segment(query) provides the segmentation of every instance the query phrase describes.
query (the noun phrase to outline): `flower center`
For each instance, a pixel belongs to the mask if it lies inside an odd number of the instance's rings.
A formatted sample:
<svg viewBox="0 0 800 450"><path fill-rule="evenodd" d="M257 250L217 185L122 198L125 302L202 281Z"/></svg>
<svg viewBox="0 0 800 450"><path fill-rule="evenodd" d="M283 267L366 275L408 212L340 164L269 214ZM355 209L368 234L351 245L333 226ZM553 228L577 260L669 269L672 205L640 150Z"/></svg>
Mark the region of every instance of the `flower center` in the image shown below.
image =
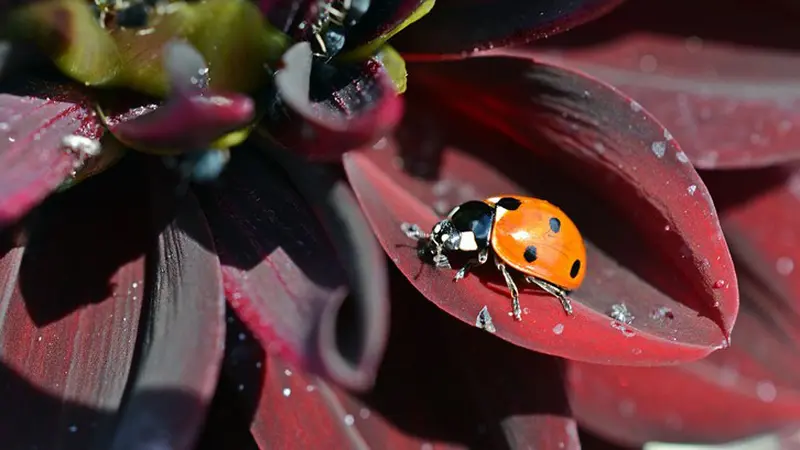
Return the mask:
<svg viewBox="0 0 800 450"><path fill-rule="evenodd" d="M370 4L370 0L310 0L307 17L301 19L296 28L301 34L298 38L310 41L315 55L325 58L330 58L336 55L344 48L347 30L356 25L361 18L366 12Z"/></svg>

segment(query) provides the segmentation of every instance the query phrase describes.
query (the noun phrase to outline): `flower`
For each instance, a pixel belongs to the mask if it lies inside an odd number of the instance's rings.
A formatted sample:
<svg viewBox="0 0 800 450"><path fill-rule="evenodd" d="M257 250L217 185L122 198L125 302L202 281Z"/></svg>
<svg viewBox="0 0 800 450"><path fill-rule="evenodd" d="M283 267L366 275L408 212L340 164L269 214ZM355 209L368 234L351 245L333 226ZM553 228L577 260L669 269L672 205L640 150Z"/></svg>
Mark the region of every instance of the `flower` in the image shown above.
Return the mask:
<svg viewBox="0 0 800 450"><path fill-rule="evenodd" d="M613 67L623 59L567 41L581 29L527 48L504 47L555 34L609 13L620 1L583 0L557 6L544 2L453 0L362 1L234 1L97 3L95 12L79 0L49 0L13 7L3 34L12 39L0 63L0 171L0 272L3 276L2 369L7 402L31 406L0 419L5 446L47 448L283 448L591 447L605 439L630 446L653 440L729 440L794 423L796 406L779 362L792 353L791 287L763 269L773 259L779 275L790 275L795 261L790 244L770 240L793 229L794 176L788 144L743 159L743 130L724 149L728 167L771 166L751 173L746 184L725 173L695 171L715 148L713 138L671 120L658 89L634 90L617 71L592 70L594 57ZM589 273L583 286L572 294L575 316L567 317L556 300L535 290L522 290L523 321L513 320L505 286L490 269L453 283L452 274L425 266L399 224L412 221L426 227L459 202L502 192L529 193L555 202L573 217L587 240ZM637 10L628 4L597 21L599 28ZM793 124L779 103L758 106ZM30 57L30 43L47 59ZM739 289L747 302L739 316ZM561 60L546 50L560 46Z"/></svg>

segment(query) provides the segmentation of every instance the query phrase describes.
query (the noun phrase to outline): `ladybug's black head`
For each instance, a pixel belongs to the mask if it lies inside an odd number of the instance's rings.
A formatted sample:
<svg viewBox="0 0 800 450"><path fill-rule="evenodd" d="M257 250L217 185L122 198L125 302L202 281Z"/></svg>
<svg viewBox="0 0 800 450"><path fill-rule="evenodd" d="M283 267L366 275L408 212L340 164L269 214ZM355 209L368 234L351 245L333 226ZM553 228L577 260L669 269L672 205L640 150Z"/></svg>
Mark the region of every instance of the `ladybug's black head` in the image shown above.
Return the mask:
<svg viewBox="0 0 800 450"><path fill-rule="evenodd" d="M439 222L433 227L430 238L433 245L440 249L451 251L460 250L461 233L448 218Z"/></svg>

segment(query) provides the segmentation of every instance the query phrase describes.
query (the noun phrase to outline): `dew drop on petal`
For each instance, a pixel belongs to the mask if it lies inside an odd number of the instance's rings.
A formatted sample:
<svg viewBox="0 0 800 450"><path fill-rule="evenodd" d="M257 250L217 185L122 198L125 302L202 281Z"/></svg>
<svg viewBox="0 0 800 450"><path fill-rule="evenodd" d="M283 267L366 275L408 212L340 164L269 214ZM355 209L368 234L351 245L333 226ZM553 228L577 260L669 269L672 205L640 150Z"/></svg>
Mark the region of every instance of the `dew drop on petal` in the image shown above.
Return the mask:
<svg viewBox="0 0 800 450"><path fill-rule="evenodd" d="M689 195L694 195L695 191L696 193L697 186L693 184L694 185L690 185L687 189L688 194L689 192Z"/></svg>
<svg viewBox="0 0 800 450"><path fill-rule="evenodd" d="M684 163L688 163L689 161L689 159L687 155L682 151L680 151L676 153L676 157L679 162Z"/></svg>
<svg viewBox="0 0 800 450"><path fill-rule="evenodd" d="M643 109L641 105L637 102L633 100L631 100L630 103L630 107L632 111L637 112L641 111Z"/></svg>
<svg viewBox="0 0 800 450"><path fill-rule="evenodd" d="M564 325L560 323L558 324L556 324L553 328L553 333L557 335L561 335L563 333L564 329Z"/></svg>
<svg viewBox="0 0 800 450"><path fill-rule="evenodd" d="M792 259L787 257L780 257L776 263L776 269L778 273L784 276L790 275L793 271L794 267L794 263Z"/></svg>
<svg viewBox="0 0 800 450"><path fill-rule="evenodd" d="M635 318L624 303L620 303L616 304L613 304L608 316L619 322L626 324L631 324Z"/></svg>
<svg viewBox="0 0 800 450"><path fill-rule="evenodd" d="M651 144L651 150L658 158L662 158L665 155L666 151L666 142L662 141L656 141Z"/></svg>
<svg viewBox="0 0 800 450"><path fill-rule="evenodd" d="M353 415L349 414L347 414L344 418L344 422L347 426L351 426L354 424L355 420Z"/></svg>
<svg viewBox="0 0 800 450"><path fill-rule="evenodd" d="M777 391L775 386L772 382L768 381L762 381L757 384L756 391L757 395L762 401L766 402L770 402L774 401L777 395Z"/></svg>
<svg viewBox="0 0 800 450"><path fill-rule="evenodd" d="M291 394L291 389L289 388L284 388L282 392L284 396L285 397L289 397Z"/></svg>

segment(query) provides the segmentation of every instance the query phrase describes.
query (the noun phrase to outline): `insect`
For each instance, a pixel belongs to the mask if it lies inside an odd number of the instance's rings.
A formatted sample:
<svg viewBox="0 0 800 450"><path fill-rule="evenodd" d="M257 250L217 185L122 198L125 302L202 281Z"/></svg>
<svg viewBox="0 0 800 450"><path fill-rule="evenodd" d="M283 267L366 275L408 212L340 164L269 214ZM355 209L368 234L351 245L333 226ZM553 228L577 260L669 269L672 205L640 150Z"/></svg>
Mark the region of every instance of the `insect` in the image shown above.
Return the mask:
<svg viewBox="0 0 800 450"><path fill-rule="evenodd" d="M450 263L444 252L467 252L475 254L455 273L454 282L463 279L470 270L487 262L491 253L496 267L502 274L513 299L513 313L516 320L521 320L521 310L518 297L518 289L512 276L512 269L523 274L525 281L535 285L559 299L565 312L571 316L572 308L568 295L582 284L586 270L586 251L582 236L573 222L561 209L544 200L531 197L506 195L488 198L482 201L469 201L455 207L446 218L436 223L430 233L423 232L418 225L405 223L401 227L409 238L425 241L422 250L430 253L437 268L451 268Z"/></svg>

